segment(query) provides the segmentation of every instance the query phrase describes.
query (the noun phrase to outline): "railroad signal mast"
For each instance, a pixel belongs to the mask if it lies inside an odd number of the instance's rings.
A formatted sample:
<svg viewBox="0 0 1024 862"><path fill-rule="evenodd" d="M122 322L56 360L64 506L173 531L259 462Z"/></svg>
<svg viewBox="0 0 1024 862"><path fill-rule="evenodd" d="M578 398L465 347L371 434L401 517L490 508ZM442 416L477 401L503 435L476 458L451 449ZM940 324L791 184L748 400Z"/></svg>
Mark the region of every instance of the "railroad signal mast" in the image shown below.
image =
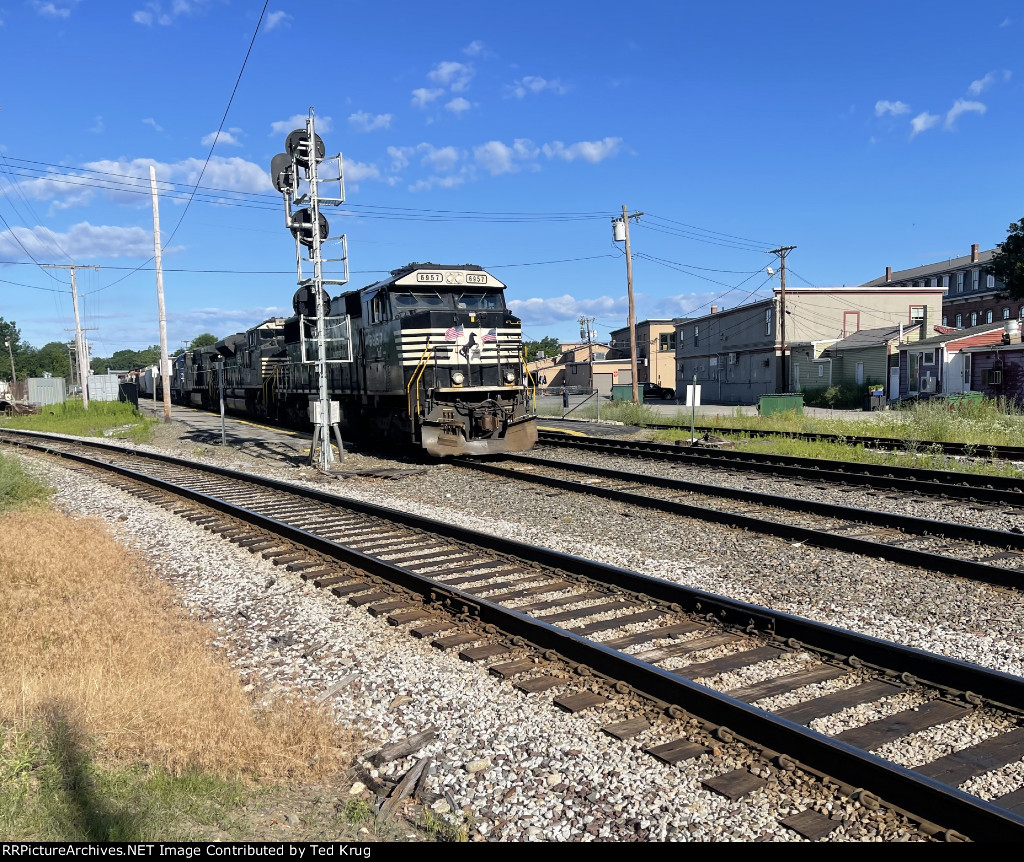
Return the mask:
<svg viewBox="0 0 1024 862"><path fill-rule="evenodd" d="M339 206L345 201L342 156L325 157L324 143L315 131L314 109L310 107L305 129L296 129L286 137L285 153L276 154L271 163L271 178L276 189L282 194L285 208L285 224L295 238L297 281L299 288L293 299L293 307L300 320L303 363L316 363L318 383L318 399L310 404L315 433L310 451L310 463L327 472L334 460L331 438L332 429L339 451L339 460L343 460L344 454L339 425L339 403L330 401L328 390L328 363L351 361L351 344L348 318L328 318L330 298L322 285L343 285L349 281L347 239L344 234L330 237L328 221L320 212L321 206ZM315 341L315 360L306 360L306 317L316 319L311 331ZM337 183L336 196L321 195L320 186ZM336 164L336 176L320 176L320 168ZM324 264L331 271L325 276Z"/></svg>

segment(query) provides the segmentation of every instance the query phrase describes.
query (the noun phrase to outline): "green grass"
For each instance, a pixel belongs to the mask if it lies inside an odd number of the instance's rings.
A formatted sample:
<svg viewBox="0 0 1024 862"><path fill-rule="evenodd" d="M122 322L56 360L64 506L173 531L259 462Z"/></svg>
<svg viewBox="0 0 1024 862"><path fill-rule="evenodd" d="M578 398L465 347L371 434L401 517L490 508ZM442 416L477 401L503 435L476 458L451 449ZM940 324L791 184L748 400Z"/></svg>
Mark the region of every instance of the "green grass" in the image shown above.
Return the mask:
<svg viewBox="0 0 1024 862"><path fill-rule="evenodd" d="M187 840L230 825L231 813L240 809L256 792L238 783L199 774L173 775L141 765L127 769L103 769L91 760L87 746L58 718L22 731L0 727L0 840L55 841L128 841Z"/></svg>
<svg viewBox="0 0 1024 862"><path fill-rule="evenodd" d="M644 404L634 404L629 401L602 402L600 409L600 420L606 421L620 422L631 425L644 425L674 423L673 417L665 417ZM598 411L595 404L589 403L566 414L569 418L596 420ZM563 414L562 407L539 406L538 413L541 417L561 418Z"/></svg>
<svg viewBox="0 0 1024 862"><path fill-rule="evenodd" d="M0 419L0 428L60 433L86 437L113 437L127 439L137 442L145 442L150 438L151 429L157 420L142 415L129 403L91 401L86 411L78 399L55 405L46 405L40 408L40 414L4 418Z"/></svg>
<svg viewBox="0 0 1024 862"><path fill-rule="evenodd" d="M0 513L20 508L33 502L47 500L53 491L25 470L18 460L0 455Z"/></svg>

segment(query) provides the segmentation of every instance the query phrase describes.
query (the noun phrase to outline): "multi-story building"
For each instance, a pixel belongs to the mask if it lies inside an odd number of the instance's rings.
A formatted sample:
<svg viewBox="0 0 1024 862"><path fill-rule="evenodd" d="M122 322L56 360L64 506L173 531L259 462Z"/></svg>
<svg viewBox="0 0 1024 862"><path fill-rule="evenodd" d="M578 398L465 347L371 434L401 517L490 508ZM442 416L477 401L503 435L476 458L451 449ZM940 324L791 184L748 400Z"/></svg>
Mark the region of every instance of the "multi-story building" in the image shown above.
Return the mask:
<svg viewBox="0 0 1024 862"><path fill-rule="evenodd" d="M900 287L940 287L944 290L941 325L957 329L968 328L1015 318L1024 318L1024 300L1002 300L998 298L1006 288L988 267L997 250L979 251L979 244L972 244L970 254L940 262L894 272L887 266L885 276L866 282L865 287L887 286Z"/></svg>
<svg viewBox="0 0 1024 862"><path fill-rule="evenodd" d="M676 327L681 319L648 319L635 323L637 354L637 383L649 381L668 388L675 388L675 357L677 332ZM628 326L611 332L607 360L629 360L631 356L630 334Z"/></svg>
<svg viewBox="0 0 1024 862"><path fill-rule="evenodd" d="M927 332L940 321L943 288L936 286L881 287L787 288L785 299L785 337L779 320L782 307L781 288L774 288L774 297L720 312L679 322L676 326L676 391L683 392L696 376L705 403L736 404L756 404L760 395L794 391L807 384L806 373L834 343L860 330L917 325Z"/></svg>

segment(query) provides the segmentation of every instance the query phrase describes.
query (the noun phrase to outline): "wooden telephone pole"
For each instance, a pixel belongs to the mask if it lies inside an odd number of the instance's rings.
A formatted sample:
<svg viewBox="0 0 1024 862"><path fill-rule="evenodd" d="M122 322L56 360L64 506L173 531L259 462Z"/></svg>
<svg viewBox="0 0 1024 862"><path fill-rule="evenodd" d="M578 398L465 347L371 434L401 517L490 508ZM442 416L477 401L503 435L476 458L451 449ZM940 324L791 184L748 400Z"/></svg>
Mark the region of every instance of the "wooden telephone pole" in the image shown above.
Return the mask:
<svg viewBox="0 0 1024 862"><path fill-rule="evenodd" d="M780 256L780 286L781 290L780 301L780 329L781 351L782 381L782 392L788 392L789 386L786 335L786 274L785 263L788 252L794 250L797 246L785 246L768 252Z"/></svg>
<svg viewBox="0 0 1024 862"><path fill-rule="evenodd" d="M69 265L40 265L44 268L65 269L70 270L71 286L75 324L75 343L78 360L78 368L83 408L88 411L88 380L89 366L87 349L80 321L76 282L76 269L99 270L100 266L78 266L71 264Z"/></svg>
<svg viewBox="0 0 1024 862"><path fill-rule="evenodd" d="M629 232L629 223L631 219L637 219L644 214L640 211L627 215L627 207L623 204L621 219L613 219L615 241L619 241L617 226L621 225L622 228L627 268L628 324L630 339L631 368L632 382L632 400L634 404L639 403L637 378L638 374L635 318L634 305L631 250Z"/></svg>
<svg viewBox="0 0 1024 862"><path fill-rule="evenodd" d="M171 378L169 365L161 258L161 248L158 205L155 166L150 165L150 178L152 202L154 229L154 253L158 301L158 306L160 341L160 376L163 382L163 414L165 422L171 422L171 407L170 386Z"/></svg>

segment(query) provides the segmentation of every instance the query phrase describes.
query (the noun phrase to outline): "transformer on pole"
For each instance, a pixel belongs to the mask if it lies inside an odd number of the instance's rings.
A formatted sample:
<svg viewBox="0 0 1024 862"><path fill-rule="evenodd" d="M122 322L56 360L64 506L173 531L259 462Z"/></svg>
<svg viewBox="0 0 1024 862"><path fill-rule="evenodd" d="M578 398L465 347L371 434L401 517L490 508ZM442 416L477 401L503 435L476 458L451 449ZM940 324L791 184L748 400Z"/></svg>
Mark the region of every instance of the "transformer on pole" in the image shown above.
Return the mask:
<svg viewBox="0 0 1024 862"><path fill-rule="evenodd" d="M296 129L288 135L285 144L286 152L276 155L271 162L271 180L283 197L285 206L285 224L295 238L297 283L299 287L293 300L293 307L300 320L303 362L317 365L318 398L309 405L314 432L309 462L328 472L334 460L331 438L332 429L339 451L339 461L344 459L344 451L340 431L340 404L329 399L328 363L351 361L350 331L348 317L330 317L330 298L324 289L323 284L343 285L348 281L347 237L343 234L331 238L327 220L320 212L321 205L338 206L345 201L341 153L326 159L324 143L315 131L314 110L310 107L305 129ZM311 334L315 342L315 360L307 359L307 318L315 319ZM337 176L320 177L319 166L337 162ZM337 196L325 196L320 193L320 184L337 183ZM324 264L342 264L341 272L324 273ZM331 248L338 248L337 256L329 256Z"/></svg>

